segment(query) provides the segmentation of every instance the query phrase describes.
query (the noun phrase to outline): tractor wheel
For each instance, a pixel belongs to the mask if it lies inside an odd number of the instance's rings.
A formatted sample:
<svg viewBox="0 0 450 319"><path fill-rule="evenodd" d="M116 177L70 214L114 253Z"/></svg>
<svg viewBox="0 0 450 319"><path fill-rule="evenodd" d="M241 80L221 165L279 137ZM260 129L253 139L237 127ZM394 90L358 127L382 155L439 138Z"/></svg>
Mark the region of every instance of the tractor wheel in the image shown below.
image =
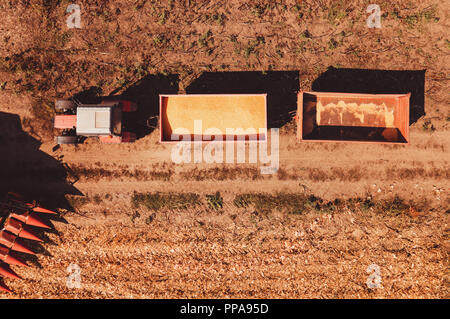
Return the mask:
<svg viewBox="0 0 450 319"><path fill-rule="evenodd" d="M56 100L55 103L55 110L58 111L64 112L65 111L74 109L76 107L75 103L71 100Z"/></svg>
<svg viewBox="0 0 450 319"><path fill-rule="evenodd" d="M55 142L58 144L76 144L77 142L77 136L58 136L55 138Z"/></svg>

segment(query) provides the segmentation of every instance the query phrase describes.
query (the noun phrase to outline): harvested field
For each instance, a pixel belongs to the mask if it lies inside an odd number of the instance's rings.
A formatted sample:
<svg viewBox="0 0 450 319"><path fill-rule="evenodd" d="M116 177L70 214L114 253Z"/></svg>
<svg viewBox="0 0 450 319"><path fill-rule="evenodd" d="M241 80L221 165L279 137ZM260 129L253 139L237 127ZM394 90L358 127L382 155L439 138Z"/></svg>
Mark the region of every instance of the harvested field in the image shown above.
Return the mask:
<svg viewBox="0 0 450 319"><path fill-rule="evenodd" d="M240 1L135 1L80 1L82 29L68 29L66 25L68 1L34 1L10 0L0 2L0 160L0 192L12 190L28 194L48 208L60 208L62 218L53 221L55 230L41 234L47 241L33 246L39 255L28 259L29 268L12 267L23 280L4 279L15 294L0 294L3 298L449 298L450 124L449 91L450 40L448 36L449 6L440 1L379 1L382 27L370 29L366 26L368 1ZM267 94L267 127L279 129L279 169L273 174L263 174L260 156L254 164L249 160L247 143L244 163L222 163L173 163L173 145L159 143L159 94ZM409 144L397 145L371 143L297 142L294 117L298 90L309 91L400 94L411 93ZM132 99L140 106L136 121L138 139L134 144L106 145L91 137L82 144L56 147L53 141L53 99L74 96L87 102L111 95ZM81 270L81 288L67 288L68 266L75 263ZM371 263L380 267L381 286L372 290L367 284Z"/></svg>
<svg viewBox="0 0 450 319"><path fill-rule="evenodd" d="M26 281L15 282L16 297L81 298L315 298L402 298L423 297L448 298L448 280L445 263L447 252L441 235L447 233L445 213L439 212L417 212L391 202L378 210L371 206L369 201L326 205L320 210L312 208L296 212L260 211L253 206L237 208L225 195L223 208L218 211L205 206L169 210L164 207L157 210L142 207L136 210L125 204L119 194L99 205L93 202L82 207L83 216L70 215L66 216L70 224L56 226L61 236L49 235L54 244L45 246L51 256L39 256L41 268L33 267L26 272ZM65 285L67 265L74 262L81 267L83 289L68 289ZM365 269L374 262L381 267L382 289L370 289L365 285L369 275Z"/></svg>

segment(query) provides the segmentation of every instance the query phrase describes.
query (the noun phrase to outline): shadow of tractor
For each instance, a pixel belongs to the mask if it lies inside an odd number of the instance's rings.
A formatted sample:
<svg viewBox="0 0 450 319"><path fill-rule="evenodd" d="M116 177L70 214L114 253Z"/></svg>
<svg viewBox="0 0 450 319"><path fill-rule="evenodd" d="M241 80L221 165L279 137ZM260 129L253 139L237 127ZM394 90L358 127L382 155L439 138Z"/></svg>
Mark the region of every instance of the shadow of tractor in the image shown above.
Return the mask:
<svg viewBox="0 0 450 319"><path fill-rule="evenodd" d="M66 168L61 162L49 155L39 149L41 143L23 130L19 116L14 114L0 112L0 196L3 197L7 192L12 191L24 195L25 197L38 202L44 207L53 210L60 208L71 210L73 209L64 195L83 195L80 191L75 188L71 183L66 180L67 176Z"/></svg>
<svg viewBox="0 0 450 319"><path fill-rule="evenodd" d="M135 133L138 139L143 137L149 134L157 127L159 114L159 94L178 94L179 75L163 75L159 74L155 75L149 75L141 79L127 88L121 94L116 94L121 88L114 90L107 96L102 96L98 88L94 87L75 95L74 98L83 103L100 103L101 101L122 100L127 100L132 101L138 104L138 112L124 114L123 122L127 130Z"/></svg>

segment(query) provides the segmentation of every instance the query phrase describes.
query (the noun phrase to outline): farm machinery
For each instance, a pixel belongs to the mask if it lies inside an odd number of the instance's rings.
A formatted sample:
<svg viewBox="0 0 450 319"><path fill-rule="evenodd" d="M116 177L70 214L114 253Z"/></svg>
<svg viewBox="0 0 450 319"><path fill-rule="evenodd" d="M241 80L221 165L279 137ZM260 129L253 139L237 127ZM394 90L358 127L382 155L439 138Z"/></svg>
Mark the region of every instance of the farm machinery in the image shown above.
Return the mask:
<svg viewBox="0 0 450 319"><path fill-rule="evenodd" d="M299 92L297 96L297 107L295 119L297 126L297 140L303 142L319 142L323 141L340 142L365 142L407 144L409 140L409 106L410 94L374 94L319 92ZM169 143L184 140L184 135L191 138L187 140L208 141L212 136L216 140L235 140L239 139L265 141L268 122L267 101L267 94L207 94L167 95L159 95L159 115L160 143ZM99 104L82 104L72 100L57 100L55 104L56 113L54 127L63 130L61 135L55 138L57 144L75 144L90 136L98 136L102 143L116 143L135 142L136 134L129 131L123 120L123 114L137 111L137 104L125 100L103 101Z"/></svg>
<svg viewBox="0 0 450 319"><path fill-rule="evenodd" d="M26 200L20 195L15 193L10 192L2 199L0 199L0 291L7 292L12 292L3 281L3 278L20 279L19 275L11 269L11 265L16 266L27 266L26 262L18 254L35 255L34 251L28 247L27 241L43 242L43 241L36 232L37 228L49 229L51 228L43 215L53 215L58 213L39 206L35 201L30 202Z"/></svg>
<svg viewBox="0 0 450 319"><path fill-rule="evenodd" d="M406 144L409 140L409 106L410 94L378 94L315 92L299 92L297 98L297 108L295 118L297 126L297 140L303 142L364 142ZM257 133L267 130L267 99L267 94L192 94L190 95L160 95L160 142L178 142L182 136L191 134L191 140L196 139L202 141L211 140L210 133L213 128L215 132L237 132L232 136L224 135L220 140L241 138L262 141L266 140L266 135ZM196 130L196 122L201 122L202 126ZM176 132L185 132L180 134Z"/></svg>
<svg viewBox="0 0 450 319"><path fill-rule="evenodd" d="M136 134L126 130L123 119L125 113L133 112L137 111L137 104L133 102L124 100L108 101L103 101L99 104L84 104L80 103L75 100L55 100L55 110L57 114L54 121L54 128L62 130L62 134L54 139L57 144L76 144L83 141L84 137L97 136L102 143L125 143L134 142L136 138Z"/></svg>

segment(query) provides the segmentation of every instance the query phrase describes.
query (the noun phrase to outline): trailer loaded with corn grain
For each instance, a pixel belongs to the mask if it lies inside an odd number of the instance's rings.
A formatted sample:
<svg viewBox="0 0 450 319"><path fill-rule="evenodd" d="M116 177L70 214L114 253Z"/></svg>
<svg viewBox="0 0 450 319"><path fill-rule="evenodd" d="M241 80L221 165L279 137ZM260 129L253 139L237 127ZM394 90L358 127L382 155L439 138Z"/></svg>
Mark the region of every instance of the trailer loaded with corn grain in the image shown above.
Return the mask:
<svg viewBox="0 0 450 319"><path fill-rule="evenodd" d="M410 94L361 94L318 92L300 92L298 96L297 123L297 140L302 141L368 142L390 143L403 144L409 142L409 106Z"/></svg>

